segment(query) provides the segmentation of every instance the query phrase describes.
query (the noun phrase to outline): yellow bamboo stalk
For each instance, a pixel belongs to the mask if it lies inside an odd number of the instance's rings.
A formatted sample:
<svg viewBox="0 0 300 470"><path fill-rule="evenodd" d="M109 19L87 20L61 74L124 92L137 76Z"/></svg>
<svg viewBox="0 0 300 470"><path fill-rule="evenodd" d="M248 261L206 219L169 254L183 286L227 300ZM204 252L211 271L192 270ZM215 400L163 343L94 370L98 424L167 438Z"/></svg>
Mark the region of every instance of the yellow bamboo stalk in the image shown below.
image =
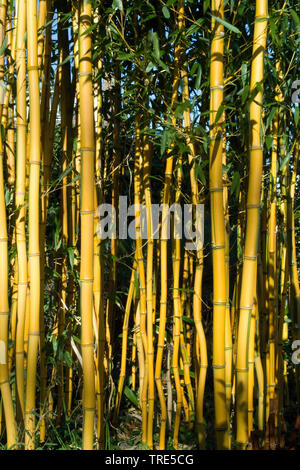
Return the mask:
<svg viewBox="0 0 300 470"><path fill-rule="evenodd" d="M256 374L258 387L258 429L262 432L264 428L264 397L265 399L264 390L264 378L263 369L260 352L259 329L259 310L257 304L255 321L256 325L256 329L255 333L256 337L255 344L255 358L254 356Z"/></svg>
<svg viewBox="0 0 300 470"><path fill-rule="evenodd" d="M210 136L211 140L210 153L210 192L212 227L213 266L214 274L213 342L214 391L215 403L215 425L217 444L217 449L225 449L229 447L227 430L228 424L226 405L225 374L225 335L226 301L226 274L225 251L225 222L223 202L222 164L223 142L222 134L223 114L221 107L223 100L223 80L224 26L213 18L212 23L213 37L211 45L211 58L210 81L211 96L210 113ZM212 12L216 16L224 20L224 8L223 1L212 1ZM218 121L215 119L219 116Z"/></svg>
<svg viewBox="0 0 300 470"><path fill-rule="evenodd" d="M139 391L140 389L139 397L139 401L140 407L142 410L142 398L141 393L143 389L145 374L145 359L142 339L140 329L140 304L139 291L137 296L135 293L135 328L136 332L137 352L138 359L139 377Z"/></svg>
<svg viewBox="0 0 300 470"><path fill-rule="evenodd" d="M142 246L141 227L141 199L142 191L141 168L140 160L142 155L141 148L142 145L140 131L140 117L138 116L136 120L136 143L134 169L134 193L136 233L136 257L138 265L138 269L140 286L140 332L143 344L145 359L145 371L143 383L143 387L141 392L142 412L142 442L147 444L147 431L148 421L147 402L148 380L148 352L147 354L148 343L146 329L147 308L146 295L146 279Z"/></svg>
<svg viewBox="0 0 300 470"><path fill-rule="evenodd" d="M226 303L225 326L225 386L226 400L227 422L227 426L229 449L231 446L231 427L230 422L232 390L232 368L233 354L232 327L231 318L229 289L230 287L229 283L230 277L230 221L229 212L228 189L228 176L226 171L223 176L223 202L225 222L225 251L226 285ZM225 148L226 142L224 137L223 144L222 164L224 168L226 165L226 150ZM224 116L222 120L226 120Z"/></svg>
<svg viewBox="0 0 300 470"><path fill-rule="evenodd" d="M162 202L163 206L161 222L160 245L161 286L160 309L160 317L159 330L155 368L155 380L161 408L161 420L159 444L159 450L165 449L165 442L167 419L167 409L161 378L161 373L165 335L167 308L167 248L168 240L166 234L166 229L170 198L170 190L172 178L173 160L173 156L169 150L166 160L164 184ZM176 119L173 114L178 93L178 89L180 76L179 61L181 53L181 45L176 44L174 54L174 71L171 103L172 123L176 127ZM178 7L178 29L183 28L184 0L179 0ZM181 389L177 384L177 403L181 401Z"/></svg>
<svg viewBox="0 0 300 470"><path fill-rule="evenodd" d="M101 170L102 170L101 160L102 146L102 105L101 84L95 84L97 94L96 99L97 118L96 127L96 158L95 167L96 175L95 194L94 241L94 288L94 305L97 322L98 340L96 359L97 391L97 440L99 449L104 449L105 445L104 410L105 403L104 386L104 364L105 342L105 329L104 306L103 291L104 293L104 272L102 251L101 242L97 228L99 220L98 208L98 203L101 203L103 199L102 178ZM102 69L102 62L99 58L98 65L98 69Z"/></svg>
<svg viewBox="0 0 300 470"><path fill-rule="evenodd" d="M17 112L17 136L16 159L16 208L17 212L16 223L16 238L18 258L18 296L17 319L16 344L16 376L17 398L17 405L23 421L24 419L24 336L27 290L28 283L27 264L27 254L25 229L26 211L25 201L26 181L26 79L26 66L25 43L24 39L26 28L26 1L19 3L18 11L17 32L16 66L17 76Z"/></svg>
<svg viewBox="0 0 300 470"><path fill-rule="evenodd" d="M49 0L40 0L39 2L38 19L38 65L41 71L43 65L44 53L45 40L44 27L46 20L47 15L47 11L49 8Z"/></svg>
<svg viewBox="0 0 300 470"><path fill-rule="evenodd" d="M294 146L294 156L293 169L290 181L287 209L288 242L289 260L290 282L290 297L293 325L293 336L294 340L300 340L300 291L298 274L295 229L295 213L294 209L295 203L295 191L296 183L297 167L299 156L299 139ZM300 369L298 363L295 367L295 372L297 397L298 416L300 412Z"/></svg>
<svg viewBox="0 0 300 470"><path fill-rule="evenodd" d="M180 424L180 420L181 410L184 402L183 389L180 380L179 368L180 364L179 358L180 348L180 322L182 317L179 286L180 278L180 264L181 260L180 255L180 239L176 237L173 241L173 248L172 252L173 262L173 304L174 308L173 321L173 348L172 367L174 376L177 400L176 403L176 411L174 427L173 442L174 448L178 450L178 439ZM175 203L179 203L179 191L176 191ZM174 217L174 230L177 222L176 219L178 216L175 212ZM173 236L175 237L175 232Z"/></svg>
<svg viewBox="0 0 300 470"><path fill-rule="evenodd" d="M0 7L0 44L2 45L4 41L5 37L6 29L6 25L7 5L7 0L1 0ZM5 72L5 67L4 62L5 58L3 52L0 57L0 79L2 82ZM3 106L2 102L0 105L0 118L2 118Z"/></svg>
<svg viewBox="0 0 300 470"><path fill-rule="evenodd" d="M248 357L249 321L253 305L255 278L257 269L257 253L259 226L260 184L262 173L263 156L261 123L262 109L261 111L262 93L256 87L262 83L264 55L266 45L267 27L268 5L266 0L256 0L256 7L251 73L250 92L257 90L250 105L250 127L249 150L250 164L247 200L247 216L244 253L241 290L239 310L240 311L238 332L236 376L237 384L237 404L236 408L237 416L237 440L238 446L244 449L247 443L248 437Z"/></svg>
<svg viewBox="0 0 300 470"><path fill-rule="evenodd" d="M50 85L51 81L50 76L51 54L51 26L48 24L46 31L43 29L39 31L38 42L38 61L42 77L41 104L41 177L40 231L40 250L41 258L40 267L41 271L40 280L41 297L40 308L40 415L40 442L44 442L46 433L46 424L45 415L47 379L45 341L44 306L45 265L45 237L48 201L48 194L45 190L49 181L50 166L48 153L52 156L50 148L53 144L53 134L51 134L51 126L49 121L51 121L52 111L49 118L49 105ZM42 21L50 22L53 14L50 7L50 0L46 0L47 15L43 19L42 9L45 7L40 3L38 25ZM54 108L58 98L54 97ZM43 54L43 68L40 60ZM54 94L58 88L54 86ZM53 124L52 127L54 133Z"/></svg>
<svg viewBox="0 0 300 470"><path fill-rule="evenodd" d="M269 338L268 343L269 365L269 375L267 379L267 392L269 401L274 399L275 389L275 353L276 331L276 326L277 314L275 294L276 292L276 192L277 142L277 123L274 119L273 126L274 137L273 143L271 169L272 180L271 184L273 188L269 190L271 194L270 208L269 231L268 256L268 295L269 317Z"/></svg>
<svg viewBox="0 0 300 470"><path fill-rule="evenodd" d="M131 307L134 295L135 283L136 265L136 261L134 263L131 275L129 288L126 303L122 332L122 348L121 363L119 380L115 406L113 420L113 424L116 425L118 419L123 389L126 376L126 363L127 353L128 333L128 329Z"/></svg>
<svg viewBox="0 0 300 470"><path fill-rule="evenodd" d="M29 85L30 115L30 138L29 185L29 249L30 291L31 289L30 302L29 337L28 350L26 392L25 407L25 446L27 450L34 449L35 431L35 406L36 384L36 373L40 328L39 322L40 308L40 259L39 236L39 194L40 190L39 186L40 170L40 120L39 79L37 49L37 5L35 0L27 0L27 66Z"/></svg>
<svg viewBox="0 0 300 470"><path fill-rule="evenodd" d="M248 388L248 437L250 441L251 434L254 429L253 423L254 407L254 378L255 356L255 329L257 305L256 292L256 279L255 281L254 298L252 312L251 310L250 327L249 337L248 354L248 365L249 369Z"/></svg>
<svg viewBox="0 0 300 470"><path fill-rule="evenodd" d="M117 228L118 212L119 182L120 166L120 119L119 115L120 109L120 71L118 65L115 66L115 75L112 82L114 89L114 96L112 108L114 116L113 123L113 145L112 168L112 187L111 204L115 209L116 219L115 221L113 216L112 224ZM111 362L113 357L113 349L115 340L114 336L115 328L115 295L117 279L117 264L116 260L118 251L118 241L117 237L112 237L111 242L111 254L112 258L110 266L110 270L108 288L108 295L106 311L107 337L109 362Z"/></svg>
<svg viewBox="0 0 300 470"><path fill-rule="evenodd" d="M95 152L93 87L92 80L92 55L91 32L86 32L92 25L92 4L87 0L83 0L79 22L79 79L80 99L81 157L81 250L80 281L81 339L83 369L83 411L84 415L83 438L83 450L89 450L93 448L93 437L95 406L94 352L93 319L93 258L94 210L94 156Z"/></svg>
<svg viewBox="0 0 300 470"><path fill-rule="evenodd" d="M3 145L1 136L0 141L0 257L1 261L0 278L0 357L0 385L3 407L5 415L5 420L7 439L7 449L16 448L17 444L17 430L14 415L14 410L8 372L8 326L9 314L8 291L8 241L6 217L6 211L4 191L3 164Z"/></svg>
<svg viewBox="0 0 300 470"><path fill-rule="evenodd" d="M193 416L195 408L194 397L190 374L190 359L187 352L183 328L183 320L182 318L186 301L186 294L185 289L187 288L188 274L188 256L185 249L183 272L182 293L180 296L179 284L175 287L175 279L179 282L181 257L180 240L176 238L173 242L175 245L173 250L174 254L173 265L174 275L173 296L173 300L175 303L180 302L180 306L176 306L180 314L179 324L180 332L180 350L181 356L180 361L181 367L184 372L184 378L183 383L186 387L189 401L185 407L185 397L182 390L182 396L184 403L184 407L186 415L186 419L189 429L192 429L194 416ZM182 188L182 156L180 155L178 159L177 178L177 185L175 199L175 203L179 205ZM175 219L179 216L175 213L174 215L175 223L181 223ZM181 297L178 300L177 297Z"/></svg>
<svg viewBox="0 0 300 470"><path fill-rule="evenodd" d="M155 319L153 299L153 251L154 245L151 194L150 179L153 148L149 140L145 135L144 139L143 154L143 178L144 194L146 206L147 220L147 250L146 283L147 324L147 343L148 365L148 411L147 434L147 445L149 449L153 449L153 429L154 407L155 392L154 375L154 360L153 337L153 315Z"/></svg>

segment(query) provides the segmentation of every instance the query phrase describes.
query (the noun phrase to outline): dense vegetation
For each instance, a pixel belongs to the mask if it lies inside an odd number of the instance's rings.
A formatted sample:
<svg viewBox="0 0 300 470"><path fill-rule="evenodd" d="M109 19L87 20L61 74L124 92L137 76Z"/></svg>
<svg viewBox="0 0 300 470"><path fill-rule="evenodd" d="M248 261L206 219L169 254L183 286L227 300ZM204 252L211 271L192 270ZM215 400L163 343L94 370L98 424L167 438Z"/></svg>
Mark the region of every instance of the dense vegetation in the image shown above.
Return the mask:
<svg viewBox="0 0 300 470"><path fill-rule="evenodd" d="M259 449L298 448L300 435L300 296L297 263L299 259L299 213L298 185L300 73L300 9L297 0L280 1L210 0L105 0L0 0L0 114L1 118L0 151L0 436L2 448L13 449ZM185 223L183 239L176 236L177 212L168 210L174 204L191 206L190 231ZM123 235L119 219L125 214L121 196L136 206L128 219L134 236ZM196 207L204 207L204 244L193 243L198 220ZM162 205L157 228L153 216L154 205ZM115 210L109 222L103 206L110 203Z"/></svg>

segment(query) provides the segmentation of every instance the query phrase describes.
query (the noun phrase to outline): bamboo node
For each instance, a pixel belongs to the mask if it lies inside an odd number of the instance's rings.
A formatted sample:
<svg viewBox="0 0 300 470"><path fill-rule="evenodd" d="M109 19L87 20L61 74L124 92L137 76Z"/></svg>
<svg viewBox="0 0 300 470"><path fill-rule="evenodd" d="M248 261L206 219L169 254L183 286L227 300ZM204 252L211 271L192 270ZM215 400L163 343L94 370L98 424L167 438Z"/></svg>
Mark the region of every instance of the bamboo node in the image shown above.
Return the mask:
<svg viewBox="0 0 300 470"><path fill-rule="evenodd" d="M218 250L225 249L225 245L216 245L218 246L214 245L212 246L212 250Z"/></svg>
<svg viewBox="0 0 300 470"><path fill-rule="evenodd" d="M262 151L263 149L263 147L261 146L250 146L247 148L251 151L254 150L258 150Z"/></svg>
<svg viewBox="0 0 300 470"><path fill-rule="evenodd" d="M85 152L93 152L94 154L95 150L94 148L85 147L81 147L80 150L80 152L84 151Z"/></svg>
<svg viewBox="0 0 300 470"><path fill-rule="evenodd" d="M90 215L90 214L94 215L95 210L81 210L80 213L80 215Z"/></svg>
<svg viewBox="0 0 300 470"><path fill-rule="evenodd" d="M5 380L1 382L0 381L0 386L5 384L10 382L8 381L10 380Z"/></svg>
<svg viewBox="0 0 300 470"><path fill-rule="evenodd" d="M87 76L91 77L93 75L92 72L79 72L78 75L78 77L82 77Z"/></svg>
<svg viewBox="0 0 300 470"><path fill-rule="evenodd" d="M223 188L209 188L209 192L219 192L223 193Z"/></svg>

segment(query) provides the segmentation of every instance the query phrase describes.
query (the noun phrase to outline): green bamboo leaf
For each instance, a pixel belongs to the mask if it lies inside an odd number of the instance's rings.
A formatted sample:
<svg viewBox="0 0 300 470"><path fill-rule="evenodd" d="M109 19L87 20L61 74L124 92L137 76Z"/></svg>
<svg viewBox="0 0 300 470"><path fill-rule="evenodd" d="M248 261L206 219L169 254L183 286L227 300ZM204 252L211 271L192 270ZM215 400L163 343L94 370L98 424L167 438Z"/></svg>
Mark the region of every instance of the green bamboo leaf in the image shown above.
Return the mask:
<svg viewBox="0 0 300 470"><path fill-rule="evenodd" d="M167 135L167 131L165 130L162 134L161 138L160 149L161 157L164 154L166 146Z"/></svg>
<svg viewBox="0 0 300 470"><path fill-rule="evenodd" d="M62 181L74 168L74 166L71 166L67 168L60 174L58 181Z"/></svg>
<svg viewBox="0 0 300 470"><path fill-rule="evenodd" d="M167 65L160 59L158 59L158 63L166 72L170 72L170 71Z"/></svg>
<svg viewBox="0 0 300 470"><path fill-rule="evenodd" d="M174 113L174 116L178 118L182 117L183 112L191 106L190 102L191 101L187 100L183 103L178 104Z"/></svg>
<svg viewBox="0 0 300 470"><path fill-rule="evenodd" d="M288 163L290 159L291 154L290 156L289 152L283 160L280 166L280 171L282 171Z"/></svg>
<svg viewBox="0 0 300 470"><path fill-rule="evenodd" d="M230 192L231 196L234 192L237 199L240 191L240 177L239 172L235 171L233 175L231 187Z"/></svg>
<svg viewBox="0 0 300 470"><path fill-rule="evenodd" d="M205 14L208 9L210 4L210 0L204 0L203 9L203 13Z"/></svg>
<svg viewBox="0 0 300 470"><path fill-rule="evenodd" d="M138 399L137 398L135 393L127 386L125 386L124 389L124 393L125 395L134 406L139 407Z"/></svg>
<svg viewBox="0 0 300 470"><path fill-rule="evenodd" d="M250 87L251 86L247 85L243 88L242 92L241 97L242 104L244 104L246 101L248 97L250 89Z"/></svg>
<svg viewBox="0 0 300 470"><path fill-rule="evenodd" d="M266 122L265 131L269 128L269 126L273 119L276 113L277 108L275 107L273 107L270 112Z"/></svg>
<svg viewBox="0 0 300 470"><path fill-rule="evenodd" d="M74 58L74 55L68 55L62 62L58 64L58 67L60 67L64 65L68 62Z"/></svg>
<svg viewBox="0 0 300 470"><path fill-rule="evenodd" d="M196 179L200 179L200 180L205 187L206 183L206 179L204 174L203 169L201 164L196 164L194 168L194 172L195 176Z"/></svg>
<svg viewBox="0 0 300 470"><path fill-rule="evenodd" d="M296 127L298 126L299 118L299 105L297 106L295 106L294 117L294 119Z"/></svg>
<svg viewBox="0 0 300 470"><path fill-rule="evenodd" d="M114 9L120 9L118 10L123 11L123 4L122 0L113 0L112 7Z"/></svg>
<svg viewBox="0 0 300 470"><path fill-rule="evenodd" d="M240 30L236 27L232 25L226 21L212 14L211 15L212 17L221 24L228 29L237 34L242 34Z"/></svg>
<svg viewBox="0 0 300 470"><path fill-rule="evenodd" d="M118 52L118 59L121 60L133 60L133 54L131 53Z"/></svg>
<svg viewBox="0 0 300 470"><path fill-rule="evenodd" d="M64 358L65 362L69 368L71 368L73 364L73 361L71 356L69 352L70 351L65 351L64 354Z"/></svg>
<svg viewBox="0 0 300 470"><path fill-rule="evenodd" d="M162 9L163 14L166 19L169 19L170 17L170 13L167 7L165 5Z"/></svg>
<svg viewBox="0 0 300 470"><path fill-rule="evenodd" d="M247 78L247 72L248 66L247 68L247 63L244 62L241 67L241 76L244 87L245 86Z"/></svg>
<svg viewBox="0 0 300 470"><path fill-rule="evenodd" d="M67 252L68 250L69 260L70 263L72 270L74 266L74 257L75 259L74 252L74 248L70 247L68 247Z"/></svg>
<svg viewBox="0 0 300 470"><path fill-rule="evenodd" d="M5 36L5 37L0 49L0 55L4 55L2 54L4 53L7 46L8 40L8 36Z"/></svg>
<svg viewBox="0 0 300 470"><path fill-rule="evenodd" d="M72 337L75 343L76 342L77 344L81 344L81 339L78 337L74 335L72 335Z"/></svg>
<svg viewBox="0 0 300 470"><path fill-rule="evenodd" d="M269 135L267 137L266 135L265 141L267 149L268 150L272 147L273 139L273 137Z"/></svg>
<svg viewBox="0 0 300 470"><path fill-rule="evenodd" d="M216 115L214 124L217 124L223 113L224 109L224 105L222 104L221 104L218 109Z"/></svg>
<svg viewBox="0 0 300 470"><path fill-rule="evenodd" d="M202 75L202 67L200 63L198 66L198 68L197 75L195 84L195 88L198 90L200 87Z"/></svg>
<svg viewBox="0 0 300 470"><path fill-rule="evenodd" d="M295 24L295 25L299 27L300 25L300 19L295 10L291 9L291 15Z"/></svg>
<svg viewBox="0 0 300 470"><path fill-rule="evenodd" d="M54 334L52 337L52 339L53 351L55 357L57 351L58 345L57 338Z"/></svg>
<svg viewBox="0 0 300 470"><path fill-rule="evenodd" d="M159 41L158 36L156 32L153 32L152 35L152 39L154 50L154 54L157 60L161 59L160 58L160 54Z"/></svg>

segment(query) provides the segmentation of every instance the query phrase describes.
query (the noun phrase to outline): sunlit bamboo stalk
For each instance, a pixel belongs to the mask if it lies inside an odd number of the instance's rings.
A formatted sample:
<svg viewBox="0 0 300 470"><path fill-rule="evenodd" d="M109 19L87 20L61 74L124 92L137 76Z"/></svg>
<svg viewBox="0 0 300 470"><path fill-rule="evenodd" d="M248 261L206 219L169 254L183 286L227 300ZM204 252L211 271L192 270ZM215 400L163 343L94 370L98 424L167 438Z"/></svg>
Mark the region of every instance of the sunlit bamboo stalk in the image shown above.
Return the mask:
<svg viewBox="0 0 300 470"><path fill-rule="evenodd" d="M27 66L29 85L30 113L30 138L29 145L30 149L29 172L29 244L28 248L30 279L30 309L28 347L27 373L25 407L25 445L27 450L34 449L35 445L35 422L37 361L40 330L40 260L39 237L39 218L40 170L40 103L38 59L37 52L37 3L33 0L27 0Z"/></svg>
<svg viewBox="0 0 300 470"><path fill-rule="evenodd" d="M239 447L245 448L248 440L248 350L247 345L249 338L249 320L253 306L255 278L257 274L257 251L259 227L260 195L260 185L256 182L261 181L262 173L263 155L261 125L262 108L261 110L262 97L261 84L263 77L264 54L266 45L268 5L266 0L257 0L256 5L251 74L250 91L257 91L250 104L250 119L249 152L250 163L247 199L247 216L241 290L239 309L239 321L237 351L236 378L237 384L237 401L236 405L237 421L237 442Z"/></svg>

